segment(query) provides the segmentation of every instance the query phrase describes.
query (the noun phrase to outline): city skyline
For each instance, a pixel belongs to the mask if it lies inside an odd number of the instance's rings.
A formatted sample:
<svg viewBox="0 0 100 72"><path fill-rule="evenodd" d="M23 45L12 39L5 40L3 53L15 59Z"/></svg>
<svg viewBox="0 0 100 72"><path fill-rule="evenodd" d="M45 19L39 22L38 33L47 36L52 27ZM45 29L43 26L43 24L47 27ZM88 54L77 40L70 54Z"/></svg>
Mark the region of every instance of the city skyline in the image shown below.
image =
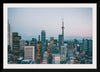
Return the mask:
<svg viewBox="0 0 100 72"><path fill-rule="evenodd" d="M68 39L72 39L76 38L81 39L85 37L86 38L90 38L91 40L92 36L92 8L8 8L8 15L9 23L12 24L12 30L13 32L17 32L21 35L23 39L27 40L31 40L33 37L37 39L38 39L38 35L40 35L42 30L45 30L46 32L46 39L50 39L50 37L55 37L53 38L58 39L58 35L62 33L61 31L62 21L62 17L64 20L65 34L64 36L65 40Z"/></svg>

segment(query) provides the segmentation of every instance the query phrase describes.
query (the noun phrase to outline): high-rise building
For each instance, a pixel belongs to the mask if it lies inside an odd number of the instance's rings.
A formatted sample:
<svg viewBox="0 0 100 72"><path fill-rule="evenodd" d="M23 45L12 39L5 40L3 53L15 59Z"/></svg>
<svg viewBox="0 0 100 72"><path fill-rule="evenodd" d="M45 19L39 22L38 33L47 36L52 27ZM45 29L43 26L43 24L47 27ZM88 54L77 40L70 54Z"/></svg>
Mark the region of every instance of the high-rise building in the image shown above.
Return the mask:
<svg viewBox="0 0 100 72"><path fill-rule="evenodd" d="M46 34L45 30L42 30L41 33L41 42L44 43L46 42Z"/></svg>
<svg viewBox="0 0 100 72"><path fill-rule="evenodd" d="M24 57L24 51L25 41L26 40L22 39L20 41L20 56Z"/></svg>
<svg viewBox="0 0 100 72"><path fill-rule="evenodd" d="M81 45L82 53L84 53L84 39L83 37Z"/></svg>
<svg viewBox="0 0 100 72"><path fill-rule="evenodd" d="M9 46L11 53L12 51L12 25L8 23L8 48Z"/></svg>
<svg viewBox="0 0 100 72"><path fill-rule="evenodd" d="M79 43L80 47L80 51L82 54L83 50L83 43Z"/></svg>
<svg viewBox="0 0 100 72"><path fill-rule="evenodd" d="M58 42L59 46L58 44L59 48L59 52L61 50L62 42L62 35L59 35L58 38Z"/></svg>
<svg viewBox="0 0 100 72"><path fill-rule="evenodd" d="M24 38L23 40L22 38L20 41L20 50L24 50L25 42Z"/></svg>
<svg viewBox="0 0 100 72"><path fill-rule="evenodd" d="M48 40L46 40L46 52L48 48Z"/></svg>
<svg viewBox="0 0 100 72"><path fill-rule="evenodd" d="M19 36L17 32L13 32L13 51L12 51L16 59L21 55L19 55L20 49L20 42L21 36Z"/></svg>
<svg viewBox="0 0 100 72"><path fill-rule="evenodd" d="M88 39L85 39L84 42L83 48L84 46L83 50L85 53L86 55L88 50L89 45L88 41L89 43Z"/></svg>
<svg viewBox="0 0 100 72"><path fill-rule="evenodd" d="M50 43L51 53L54 54L56 53L57 47L55 43L54 45L54 37L50 37Z"/></svg>
<svg viewBox="0 0 100 72"><path fill-rule="evenodd" d="M65 56L66 58L67 54L67 50L66 46L61 46L61 51L60 55L63 56Z"/></svg>
<svg viewBox="0 0 100 72"><path fill-rule="evenodd" d="M34 61L35 59L34 60L35 56L35 47L33 46L24 46L24 60L30 60Z"/></svg>
<svg viewBox="0 0 100 72"><path fill-rule="evenodd" d="M38 42L37 47L36 51L35 49L36 53L36 60L35 60L37 64L40 64L42 61L42 57L43 59L42 54L41 50L42 52L41 48L41 44L42 43Z"/></svg>
<svg viewBox="0 0 100 72"><path fill-rule="evenodd" d="M69 45L67 45L68 49L67 51L68 53L68 57L73 57L74 55L74 48L73 50L74 46L74 43L69 41L67 44Z"/></svg>
<svg viewBox="0 0 100 72"><path fill-rule="evenodd" d="M38 35L38 41L40 41L40 35Z"/></svg>
<svg viewBox="0 0 100 72"><path fill-rule="evenodd" d="M36 38L32 38L32 40L31 40L29 45L32 46L36 47L35 48L35 59L36 59L37 47L37 39Z"/></svg>
<svg viewBox="0 0 100 72"><path fill-rule="evenodd" d="M88 46L89 44L88 49L88 56L92 56L92 40L89 40L89 42Z"/></svg>
<svg viewBox="0 0 100 72"><path fill-rule="evenodd" d="M67 55L67 48L64 44L64 46L61 46L61 50L60 57L60 62L61 64L66 63Z"/></svg>
<svg viewBox="0 0 100 72"><path fill-rule="evenodd" d="M46 34L45 30L42 30L41 33L41 39L42 49L42 53L44 53L44 52L46 49ZM42 55L43 55L44 54L42 54Z"/></svg>

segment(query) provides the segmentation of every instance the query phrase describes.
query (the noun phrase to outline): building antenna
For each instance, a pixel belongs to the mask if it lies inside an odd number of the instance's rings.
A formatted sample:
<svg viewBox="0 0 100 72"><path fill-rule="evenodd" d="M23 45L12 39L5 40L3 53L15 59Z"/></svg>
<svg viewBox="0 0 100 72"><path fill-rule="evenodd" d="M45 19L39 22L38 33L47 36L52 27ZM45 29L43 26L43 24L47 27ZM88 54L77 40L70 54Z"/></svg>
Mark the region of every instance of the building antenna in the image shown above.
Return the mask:
<svg viewBox="0 0 100 72"><path fill-rule="evenodd" d="M64 47L64 19L62 17L62 44Z"/></svg>

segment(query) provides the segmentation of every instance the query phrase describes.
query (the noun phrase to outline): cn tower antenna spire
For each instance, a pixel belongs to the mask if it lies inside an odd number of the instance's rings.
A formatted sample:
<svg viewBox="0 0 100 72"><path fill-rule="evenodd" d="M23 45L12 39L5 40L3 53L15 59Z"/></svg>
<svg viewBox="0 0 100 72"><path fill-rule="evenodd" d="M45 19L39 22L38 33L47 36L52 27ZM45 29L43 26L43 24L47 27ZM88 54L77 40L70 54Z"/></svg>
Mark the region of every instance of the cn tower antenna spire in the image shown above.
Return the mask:
<svg viewBox="0 0 100 72"><path fill-rule="evenodd" d="M62 26L64 26L64 19L62 17Z"/></svg>
<svg viewBox="0 0 100 72"><path fill-rule="evenodd" d="M64 47L64 21L62 17L62 44Z"/></svg>

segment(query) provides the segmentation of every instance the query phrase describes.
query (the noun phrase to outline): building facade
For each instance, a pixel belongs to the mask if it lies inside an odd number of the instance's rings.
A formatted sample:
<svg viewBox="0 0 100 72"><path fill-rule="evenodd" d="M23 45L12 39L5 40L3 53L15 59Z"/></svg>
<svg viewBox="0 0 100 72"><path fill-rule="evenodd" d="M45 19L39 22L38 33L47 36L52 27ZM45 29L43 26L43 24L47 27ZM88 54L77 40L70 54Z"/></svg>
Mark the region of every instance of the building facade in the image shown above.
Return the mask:
<svg viewBox="0 0 100 72"><path fill-rule="evenodd" d="M25 41L26 40L22 39L20 41L20 56L24 57L24 51Z"/></svg>
<svg viewBox="0 0 100 72"><path fill-rule="evenodd" d="M44 53L46 50L46 34L45 30L42 30L41 33L41 40L42 52L42 59L44 54Z"/></svg>
<svg viewBox="0 0 100 72"><path fill-rule="evenodd" d="M9 46L11 53L12 51L13 48L12 47L12 25L10 24L8 24L8 48Z"/></svg>
<svg viewBox="0 0 100 72"><path fill-rule="evenodd" d="M59 51L61 51L62 41L62 35L59 35L58 37L58 41Z"/></svg>
<svg viewBox="0 0 100 72"><path fill-rule="evenodd" d="M20 42L21 36L19 36L17 32L13 32L13 48L12 52L14 55L16 59L20 56Z"/></svg>
<svg viewBox="0 0 100 72"><path fill-rule="evenodd" d="M30 60L34 61L35 59L35 47L33 46L24 46L24 60Z"/></svg>

